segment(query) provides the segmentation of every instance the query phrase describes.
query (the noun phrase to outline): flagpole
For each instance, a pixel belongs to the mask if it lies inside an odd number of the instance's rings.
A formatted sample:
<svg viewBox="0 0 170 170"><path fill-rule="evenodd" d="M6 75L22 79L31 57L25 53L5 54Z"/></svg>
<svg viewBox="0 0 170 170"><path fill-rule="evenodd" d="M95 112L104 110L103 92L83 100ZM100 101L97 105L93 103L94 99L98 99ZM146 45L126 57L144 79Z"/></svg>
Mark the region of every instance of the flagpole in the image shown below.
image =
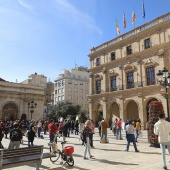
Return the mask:
<svg viewBox="0 0 170 170"><path fill-rule="evenodd" d="M116 39L117 37L117 25L115 30L116 32ZM117 24L117 17L115 15L115 21Z"/></svg>
<svg viewBox="0 0 170 170"><path fill-rule="evenodd" d="M145 11L144 4L144 0L143 0L142 9L143 18L144 20L143 19L145 25Z"/></svg>

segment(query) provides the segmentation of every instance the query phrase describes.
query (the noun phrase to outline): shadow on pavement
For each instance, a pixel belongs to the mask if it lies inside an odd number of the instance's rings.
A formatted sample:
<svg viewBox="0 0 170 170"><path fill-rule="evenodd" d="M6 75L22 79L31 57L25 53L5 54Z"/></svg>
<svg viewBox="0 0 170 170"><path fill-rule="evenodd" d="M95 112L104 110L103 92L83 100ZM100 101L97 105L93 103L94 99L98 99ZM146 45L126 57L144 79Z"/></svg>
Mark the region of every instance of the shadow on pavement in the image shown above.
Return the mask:
<svg viewBox="0 0 170 170"><path fill-rule="evenodd" d="M95 158L91 160L96 161L97 161L108 164L115 165L132 165L130 166L134 165L135 166L140 164L126 163L120 162L116 162L102 159L95 159Z"/></svg>

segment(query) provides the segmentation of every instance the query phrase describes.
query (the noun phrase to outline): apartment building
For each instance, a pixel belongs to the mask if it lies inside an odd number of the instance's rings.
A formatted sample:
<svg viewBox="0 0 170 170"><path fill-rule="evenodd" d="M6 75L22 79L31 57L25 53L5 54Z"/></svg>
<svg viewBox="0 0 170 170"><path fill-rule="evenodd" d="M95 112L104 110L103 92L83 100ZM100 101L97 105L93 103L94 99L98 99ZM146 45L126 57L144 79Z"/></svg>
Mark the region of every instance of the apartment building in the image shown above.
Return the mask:
<svg viewBox="0 0 170 170"><path fill-rule="evenodd" d="M54 90L54 104L55 104L59 101L67 100L75 104L79 104L80 105L82 109L88 110L88 108L89 108L87 95L89 94L89 76L88 69L85 67L77 67L77 68L69 70L66 70L62 71L62 72L55 81Z"/></svg>
<svg viewBox="0 0 170 170"><path fill-rule="evenodd" d="M167 113L167 101L160 93L160 91L164 91L165 87L161 86L158 82L156 77L158 72L165 67L170 71L170 12L153 20L130 31L98 46L91 49L91 53L88 55L90 59L90 68L89 72L90 80L89 79L90 89L88 97L89 99L89 106L90 118L97 122L98 120L99 114L103 114L103 117L110 121L116 117L121 118L124 120L140 118L144 129L148 118L149 103L152 101L161 101L163 105L166 115Z"/></svg>

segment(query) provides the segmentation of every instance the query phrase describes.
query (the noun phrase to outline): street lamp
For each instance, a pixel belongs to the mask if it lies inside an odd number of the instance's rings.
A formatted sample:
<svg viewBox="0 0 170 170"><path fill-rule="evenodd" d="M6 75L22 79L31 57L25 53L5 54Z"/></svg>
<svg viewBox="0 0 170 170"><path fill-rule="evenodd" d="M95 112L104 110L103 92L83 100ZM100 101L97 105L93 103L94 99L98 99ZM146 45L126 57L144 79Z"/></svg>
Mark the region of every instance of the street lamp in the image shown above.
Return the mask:
<svg viewBox="0 0 170 170"><path fill-rule="evenodd" d="M167 108L168 121L170 121L169 110L169 101L170 95L168 95L168 89L170 85L170 73L168 73L168 71L165 66L163 70L159 70L159 72L157 74L158 82L159 82L161 86L165 87L166 91L165 95L164 96L166 100Z"/></svg>
<svg viewBox="0 0 170 170"><path fill-rule="evenodd" d="M35 101L32 101L28 103L28 108L30 109L31 117L32 120L32 114L34 113L34 109L35 109L37 105L38 104L33 102Z"/></svg>

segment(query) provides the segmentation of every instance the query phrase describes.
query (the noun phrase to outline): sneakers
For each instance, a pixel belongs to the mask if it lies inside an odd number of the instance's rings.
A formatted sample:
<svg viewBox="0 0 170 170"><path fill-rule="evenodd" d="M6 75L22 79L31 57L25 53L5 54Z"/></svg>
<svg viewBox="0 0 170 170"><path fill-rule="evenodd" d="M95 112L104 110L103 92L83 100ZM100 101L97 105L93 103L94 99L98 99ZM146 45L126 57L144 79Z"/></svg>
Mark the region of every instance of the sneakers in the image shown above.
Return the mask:
<svg viewBox="0 0 170 170"><path fill-rule="evenodd" d="M91 149L95 149L94 145L93 147L92 145Z"/></svg>
<svg viewBox="0 0 170 170"><path fill-rule="evenodd" d="M91 158L95 157L91 155L90 158Z"/></svg>
<svg viewBox="0 0 170 170"><path fill-rule="evenodd" d="M167 170L167 166L164 166L163 169Z"/></svg>
<svg viewBox="0 0 170 170"><path fill-rule="evenodd" d="M137 148L135 151L136 152L140 152Z"/></svg>
<svg viewBox="0 0 170 170"><path fill-rule="evenodd" d="M83 157L83 159L87 160L88 158L87 157Z"/></svg>

